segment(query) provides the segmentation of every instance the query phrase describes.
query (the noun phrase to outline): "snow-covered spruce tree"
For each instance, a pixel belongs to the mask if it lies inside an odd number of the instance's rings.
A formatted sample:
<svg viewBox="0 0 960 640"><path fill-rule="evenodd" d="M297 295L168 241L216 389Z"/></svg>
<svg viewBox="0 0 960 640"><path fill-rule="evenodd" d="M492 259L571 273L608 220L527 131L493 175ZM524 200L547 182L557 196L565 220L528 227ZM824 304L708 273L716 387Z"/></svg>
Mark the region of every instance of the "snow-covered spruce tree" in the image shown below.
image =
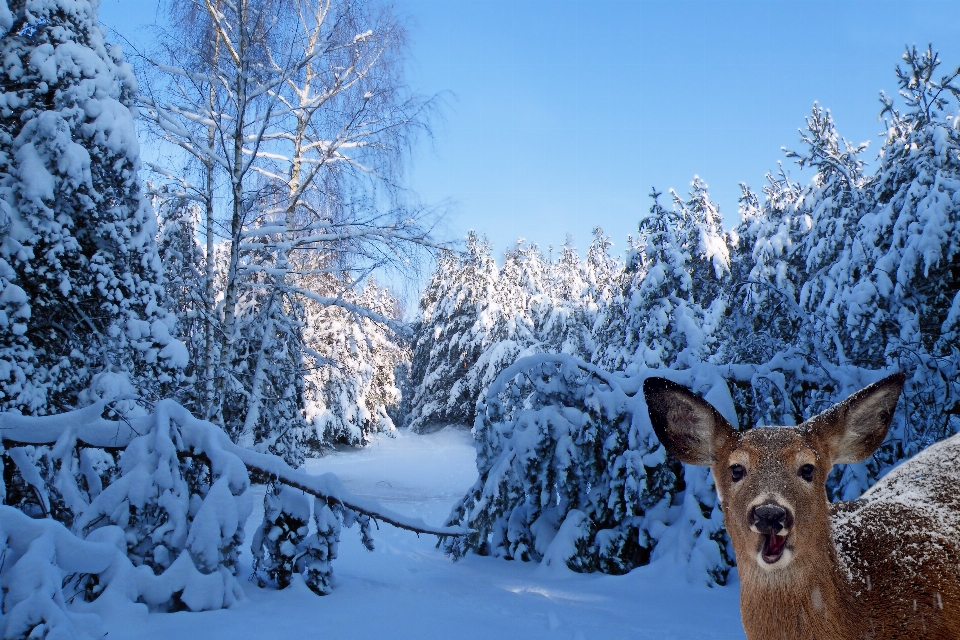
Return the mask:
<svg viewBox="0 0 960 640"><path fill-rule="evenodd" d="M922 53L911 47L904 56L906 65L897 69L901 95L907 105L903 112L894 108L893 100L882 95L889 128L888 138L882 150L880 166L870 189L874 207L861 221L858 238L866 254L850 255L851 260L859 257L850 299L845 300L845 322L849 331L864 346L874 337L876 346L859 357L883 359L884 346L893 343L892 354L904 348L921 349L931 354L950 345L941 341L956 323L957 293L960 288L960 276L952 266L960 247L957 219L960 161L960 135L956 130L956 110L960 93L960 74L955 73L938 79L934 76L940 60L930 48Z"/></svg>
<svg viewBox="0 0 960 640"><path fill-rule="evenodd" d="M676 344L679 350L669 368L684 370L698 376L704 363L711 362L724 335L722 329L727 316L730 294L730 267L729 238L722 228L722 217L717 206L710 200L705 182L695 176L686 201L673 192L674 208L680 220L678 253L689 255L689 261L677 259L673 277L680 277L681 289L672 293L677 305L672 312L671 332L680 339ZM657 555L671 550L682 558L689 558L693 568L688 577L699 571L707 572L708 580L723 584L732 562L732 548L723 525L722 509L710 472L705 468L684 466L680 518L672 530L678 541L662 545ZM649 298L661 305L669 280L669 275L660 286L649 287L645 279L642 286ZM652 262L647 269L649 275L656 268ZM662 536L659 544L666 542L667 536ZM668 258L665 266L673 266ZM684 279L684 267L689 280ZM727 395L724 383L723 396Z"/></svg>
<svg viewBox="0 0 960 640"><path fill-rule="evenodd" d="M537 246L525 243L521 238L514 248L506 252L503 266L493 287L493 296L478 301L479 320L471 329L471 333L466 344L479 355L460 380L456 382L451 392L452 397L465 397L471 399L474 407L500 373L522 356L543 350L536 335L535 316L549 313L550 297L543 293L545 261ZM468 414L472 422L475 410Z"/></svg>
<svg viewBox="0 0 960 640"><path fill-rule="evenodd" d="M117 370L134 377L138 391L154 396L167 392L187 363L186 348L171 335L176 319L165 309L161 266L155 242L156 220L139 182L139 149L134 124L137 84L118 47L107 48L97 18L96 3L88 0L18 0L9 4L15 21L0 39L3 75L0 116L0 184L5 226L0 255L8 268L3 275L8 320L2 331L2 407L39 415L77 405L78 395L98 371Z"/></svg>
<svg viewBox="0 0 960 640"><path fill-rule="evenodd" d="M801 140L807 148L800 152L787 151L787 157L795 158L800 168L809 167L816 171L810 184L802 190L797 200L796 213L803 236L802 246L794 249L804 259L803 270L794 270L802 284L797 300L802 307L818 316L828 315L835 295L844 295L837 283L851 280L844 270L849 267L849 261L840 259L842 255L849 255L857 250L854 234L858 221L868 204L864 203L864 162L860 157L868 144L853 145L839 138L830 112L814 103L812 114L806 120L806 132L801 131Z"/></svg>
<svg viewBox="0 0 960 640"><path fill-rule="evenodd" d="M133 439L121 454L117 476L93 495L89 505L73 524L74 532L85 539L99 528L114 525L124 530L127 556L135 566L149 566L155 574L163 573L175 564L181 565L180 572L222 573L225 585L234 585L239 547L244 538L243 525L250 512L249 480L246 467L231 454L224 453L212 433L216 428L195 418L184 408L169 399L157 403L155 414L136 419L134 431L144 434ZM184 604L172 593L164 606L176 608ZM75 440L77 433L67 430Z"/></svg>
<svg viewBox="0 0 960 640"><path fill-rule="evenodd" d="M201 379L206 375L201 366L205 356L205 333L210 320L207 308L204 275L207 265L203 249L197 241L197 228L201 213L201 206L181 193L172 193L165 185L153 195L154 206L158 214L160 225L157 242L164 275L164 285L169 307L177 318L176 333L188 348L189 360L185 372L186 377L180 389L173 395L195 415L204 415Z"/></svg>
<svg viewBox="0 0 960 640"><path fill-rule="evenodd" d="M733 234L736 253L743 257L738 258L737 275L742 278L744 300L756 313L764 306L769 310L781 304L784 298L794 301L798 300L806 263L798 253L803 236L809 229L810 220L796 215L796 210L802 187L790 179L781 163L777 173L766 175L767 184L763 188L763 201L745 186L741 185L743 193L739 203L741 219ZM783 329L787 335L793 335L793 327Z"/></svg>
<svg viewBox="0 0 960 640"><path fill-rule="evenodd" d="M724 311L724 284L729 275L729 252L726 237L722 227L722 217L717 206L710 200L706 184L695 175L687 200L680 198L675 192L671 192L674 199L675 208L684 222L682 241L691 253L690 276L696 301L708 315L713 316Z"/></svg>
<svg viewBox="0 0 960 640"><path fill-rule="evenodd" d="M407 424L413 431L420 432L451 424L472 424L477 396L472 394L466 379L468 372L473 370L483 351L485 337L495 320L493 308L498 269L492 256L490 242L471 231L468 235L466 249L462 255L448 254L442 258L421 302L421 316L413 350L412 381L415 391Z"/></svg>
<svg viewBox="0 0 960 640"><path fill-rule="evenodd" d="M541 334L545 331L554 302L548 283L550 267L547 259L536 244L519 239L514 247L506 252L497 285L501 314L514 317L510 321L528 334L524 339L529 343L536 342Z"/></svg>
<svg viewBox="0 0 960 640"><path fill-rule="evenodd" d="M541 296L546 296L549 301L547 305L540 304L540 309L535 319L534 329L537 340L544 351L555 353L566 353L589 360L594 349L591 331L597 306L589 304L591 292L586 281L586 269L570 237L561 248L558 258L550 263L543 283Z"/></svg>
<svg viewBox="0 0 960 640"><path fill-rule="evenodd" d="M599 227L594 227L593 232L593 238L587 252L584 262L584 277L587 288L587 293L591 308L601 309L613 298L623 267L620 261L609 254L613 244L608 235Z"/></svg>
<svg viewBox="0 0 960 640"><path fill-rule="evenodd" d="M242 446L279 455L294 468L300 467L304 456L303 442L307 431L304 416L304 399L306 368L303 356L303 328L305 313L298 300L283 288L272 285L272 278L258 274L246 282L238 301L233 358L226 369L231 375L230 385L226 387L229 397L223 408L224 428L234 441ZM261 288L255 284L269 283Z"/></svg>
<svg viewBox="0 0 960 640"><path fill-rule="evenodd" d="M809 348L796 349L798 332L805 329L804 315L788 291L796 292L792 272L783 271L783 278L776 275L778 268L787 264L784 251L788 248L770 240L790 227L784 223L784 206L793 207L796 185L788 181L782 170L778 179L769 174L763 203L746 185L741 184L742 194L739 202L740 222L730 234L731 272L728 289L728 310L712 360L716 363L751 366L778 360L783 368L795 367L790 373L790 385L806 379L805 367L812 361L806 356ZM787 378L782 371L763 367L746 380L731 379L733 397L743 428L776 424L797 424L800 398L787 391ZM778 279L786 284L781 288L775 284Z"/></svg>
<svg viewBox="0 0 960 640"><path fill-rule="evenodd" d="M599 363L609 370L620 370L632 374L636 368L673 368L707 360L715 346L716 332L726 310L725 282L729 273L729 256L718 210L709 199L704 183L696 177L688 200L683 200L674 194L675 208L669 212L659 204L658 193L652 193L654 201L649 213L641 220L636 241L628 259L623 289L608 311L611 319L605 324L602 342L607 347Z"/></svg>
<svg viewBox="0 0 960 640"><path fill-rule="evenodd" d="M905 105L902 111L895 108L893 99L881 93L888 130L877 173L867 186L865 199L870 205L859 221L853 247L840 258L850 264L847 290L834 309L838 323L837 332L849 337L848 356L858 365L871 368L896 367L914 373L906 388L908 421L895 420L888 438L872 458L860 465L849 465L838 482L838 496L857 495L892 465L960 429L955 412L959 398L960 355L956 341L960 303L960 272L954 267L960 253L960 143L956 115L960 93L960 78L956 72L937 78L938 55L930 48L922 52L911 46L904 55L904 64L897 69L900 96Z"/></svg>
<svg viewBox="0 0 960 640"><path fill-rule="evenodd" d="M404 425L409 425L417 432L432 419L421 420L420 416L428 416L438 410L440 403L446 400L438 393L439 387L427 381L427 377L439 365L441 352L446 356L446 350L440 343L441 338L448 329L448 316L443 311L449 311L448 287L458 273L459 257L451 251L443 251L438 255L436 268L420 296L418 317L412 325L413 333L409 379L406 383L410 394L404 394L405 420ZM414 420L422 426L413 427Z"/></svg>
<svg viewBox="0 0 960 640"><path fill-rule="evenodd" d="M602 344L596 339L601 335L603 326L612 320L607 311L622 286L622 279L626 272L622 262L611 256L610 251L613 245L609 237L599 226L593 229L593 237L583 264L583 276L586 286L583 314L589 331L589 344L585 345L583 358L595 363L603 353Z"/></svg>
<svg viewBox="0 0 960 640"><path fill-rule="evenodd" d="M633 360L636 350L640 347L637 333L645 325L635 326L638 319L635 298L647 274L643 248L649 243L651 251L671 249L677 247L676 231L678 224L673 213L666 210L659 204L659 193L654 189L651 194L653 201L650 211L639 223L639 237L629 236L627 258L619 278L620 288L612 292L608 303L603 307L594 327L598 347L593 360L608 371L624 371ZM662 315L649 320L665 325L667 318Z"/></svg>
<svg viewBox="0 0 960 640"><path fill-rule="evenodd" d="M308 300L306 343L315 363L306 380L306 417L310 424L311 437L320 445L339 444L364 445L377 433L392 433L396 428L389 413L401 401L394 370L408 357L406 349L391 330L372 320L352 313L340 307L313 304ZM369 279L358 293L348 292L343 298L359 307L371 310L383 317L398 317L398 302L391 292Z"/></svg>

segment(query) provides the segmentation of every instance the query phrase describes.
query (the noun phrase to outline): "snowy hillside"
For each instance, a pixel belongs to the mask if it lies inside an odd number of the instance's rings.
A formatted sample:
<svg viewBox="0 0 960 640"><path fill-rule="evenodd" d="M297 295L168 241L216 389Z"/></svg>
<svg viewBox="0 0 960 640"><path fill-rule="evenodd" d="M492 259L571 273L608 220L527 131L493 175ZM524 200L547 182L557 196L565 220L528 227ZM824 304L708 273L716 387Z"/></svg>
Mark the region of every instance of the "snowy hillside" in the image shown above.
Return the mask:
<svg viewBox="0 0 960 640"><path fill-rule="evenodd" d="M247 600L230 610L146 616L146 620L108 620L110 639L162 640L178 638L312 637L322 627L330 637L409 639L518 640L680 640L741 638L738 583L715 588L687 584L680 567L655 563L622 576L574 573L565 568L548 569L532 563L511 562L471 555L454 564L435 547L436 539L383 526L376 535L376 550L368 553L353 530L344 531L335 568L334 592L320 599L300 583L285 591L261 589L241 579ZM400 434L394 439L378 435L364 450L346 450L306 463L310 472L334 472L356 496L378 498L386 507L437 524L477 478L470 431L449 428L429 435ZM252 532L262 516L262 500L254 499L257 506L246 529ZM251 559L248 550L241 557L239 577L249 576ZM264 488L257 485L258 499Z"/></svg>

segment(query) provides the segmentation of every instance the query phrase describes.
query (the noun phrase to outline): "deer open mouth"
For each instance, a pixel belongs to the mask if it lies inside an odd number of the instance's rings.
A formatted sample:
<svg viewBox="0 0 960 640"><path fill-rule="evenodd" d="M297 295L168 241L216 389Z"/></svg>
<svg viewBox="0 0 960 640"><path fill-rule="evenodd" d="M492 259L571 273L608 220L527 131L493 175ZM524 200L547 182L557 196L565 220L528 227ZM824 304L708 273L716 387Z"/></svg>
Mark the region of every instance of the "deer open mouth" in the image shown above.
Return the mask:
<svg viewBox="0 0 960 640"><path fill-rule="evenodd" d="M768 564L774 564L779 561L783 554L786 546L788 535L780 536L773 533L768 533L764 535L764 540L761 552L761 556L764 562Z"/></svg>

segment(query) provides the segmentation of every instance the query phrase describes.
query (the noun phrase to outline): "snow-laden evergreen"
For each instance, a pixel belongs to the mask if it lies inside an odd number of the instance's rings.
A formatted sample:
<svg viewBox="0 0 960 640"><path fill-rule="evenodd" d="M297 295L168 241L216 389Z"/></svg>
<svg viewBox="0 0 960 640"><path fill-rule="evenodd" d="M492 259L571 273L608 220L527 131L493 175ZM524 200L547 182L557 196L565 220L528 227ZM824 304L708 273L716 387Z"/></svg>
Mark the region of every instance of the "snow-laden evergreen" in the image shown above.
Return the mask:
<svg viewBox="0 0 960 640"><path fill-rule="evenodd" d="M308 436L314 443L364 445L374 433L394 431L396 427L391 416L401 399L395 371L408 357L405 347L389 329L371 319L354 314L340 307L315 304L307 299L305 343L314 365L306 377L306 418L310 425ZM385 317L397 317L397 302L388 289L380 287L375 281L369 280L359 292L343 296L347 301Z"/></svg>
<svg viewBox="0 0 960 640"><path fill-rule="evenodd" d="M200 218L200 204L178 193L170 193L169 189L162 188L154 196L155 207L159 218L159 231L157 237L158 251L163 268L164 286L169 308L177 318L176 333L185 344L189 355L184 379L174 394L182 404L197 413L202 413L202 386L200 382L206 374L203 369L205 328L210 319L206 306L203 276L206 266L206 256L198 241L198 226Z"/></svg>
<svg viewBox="0 0 960 640"><path fill-rule="evenodd" d="M488 241L472 233L468 236L465 251L460 255L448 253L441 256L438 267L421 300L421 316L414 344L411 375L415 391L407 421L412 430L421 431L449 424L472 424L477 395L471 395L468 374L476 368L478 360L489 343L486 336L496 321L495 288L499 273Z"/></svg>
<svg viewBox="0 0 960 640"><path fill-rule="evenodd" d="M0 106L0 222L4 241L0 245L3 317L0 324L2 407L40 415L76 406L79 394L99 371L123 371L134 377L139 393L154 397L170 390L188 361L185 346L171 335L177 320L166 308L156 241L157 223L150 204L143 196L139 175L139 145L134 125L137 82L119 47L107 47L97 16L97 3L87 0L19 0L10 6L13 22L0 38L3 84Z"/></svg>
<svg viewBox="0 0 960 640"><path fill-rule="evenodd" d="M576 571L598 571L620 574L651 561L651 557L675 556L678 561L689 563L688 574L691 580L724 583L733 561L711 479L699 469L685 469L663 449L653 432L640 389L653 370L645 369L630 377L615 376L572 356L542 354L522 359L502 373L479 406L474 431L479 479L453 511L448 522L473 529L475 533L447 541L444 548L455 558L467 552L568 566ZM702 390L711 399L732 414L733 404L717 369L706 365L673 376Z"/></svg>

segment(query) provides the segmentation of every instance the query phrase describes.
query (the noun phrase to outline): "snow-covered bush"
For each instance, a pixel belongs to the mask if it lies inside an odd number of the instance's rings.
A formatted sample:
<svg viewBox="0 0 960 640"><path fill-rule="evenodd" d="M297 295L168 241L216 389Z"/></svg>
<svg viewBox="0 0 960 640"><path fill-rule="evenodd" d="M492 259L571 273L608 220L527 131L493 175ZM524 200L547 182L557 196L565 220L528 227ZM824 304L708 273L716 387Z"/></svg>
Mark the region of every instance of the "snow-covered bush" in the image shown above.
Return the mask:
<svg viewBox="0 0 960 640"><path fill-rule="evenodd" d="M242 526L252 509L247 468L235 457L223 451L209 424L198 420L173 401L162 401L156 405L148 429L125 447L119 458L119 476L95 496L74 524L74 531L84 538L97 528L109 524L121 527L126 533L127 555L136 566L147 565L156 573L163 573L187 553L192 564L202 573L223 572L228 584L227 574L235 575L238 550L243 540Z"/></svg>
<svg viewBox="0 0 960 640"><path fill-rule="evenodd" d="M101 399L80 410L52 416L32 417L0 412L0 435L4 448L0 493L8 504L0 508L0 629L9 637L99 637L97 611L125 609L140 611L205 610L231 606L244 596L236 577L239 548L252 506L248 469L273 480L273 488L267 493L264 524L253 539L257 574L263 584L285 587L295 572L318 594L329 593L341 528L359 524L361 540L371 550L373 518L419 533L458 535L458 528L428 526L420 520L397 515L374 502L351 496L332 473L317 477L293 469L279 457L238 447L221 428L196 418L172 399L156 403L152 414L130 411L118 421L103 418L108 401ZM314 498L313 533L309 532L310 494Z"/></svg>
<svg viewBox="0 0 960 640"><path fill-rule="evenodd" d="M271 586L282 589L290 585L294 574L300 574L305 584L318 595L328 595L332 589L332 562L337 556L341 530L345 525L348 529L358 522L362 542L368 550L374 550L370 517L343 506L342 503L313 497L313 533L309 533L311 514L310 497L302 490L275 482L269 486L264 498L264 519L254 535L251 548L254 556L254 577L261 586Z"/></svg>
<svg viewBox="0 0 960 640"><path fill-rule="evenodd" d="M101 419L105 407L102 401L76 412L40 418L3 415L7 458L14 462L17 472L7 486L7 502L22 507L28 490L34 496L33 515L57 518L81 539L96 539L101 528L119 531L125 557L136 567L145 567L152 575L165 576L171 584L191 574L212 575L218 583L219 603L206 598L202 606L226 606L239 593L235 578L237 554L243 539L242 525L250 513L249 479L245 465L234 455L224 450L217 427L196 419L175 402L158 402L152 415L126 418L121 423ZM173 589L165 594L155 590L148 601L152 608L194 607ZM53 434L57 438L53 447L25 443L49 440ZM116 459L109 452L119 452Z"/></svg>
<svg viewBox="0 0 960 640"><path fill-rule="evenodd" d="M645 377L663 372L644 371L630 378L610 374L572 356L543 354L522 359L502 373L479 408L474 428L479 476L477 483L453 510L447 523L475 529L475 533L444 542L444 549L455 558L469 552L521 560L564 562L573 570L623 573L649 562L653 553L691 557L690 576L723 584L733 561L709 474L684 471L655 438L640 388ZM670 373L674 378L702 391L733 419L733 404L717 369L705 365L696 370Z"/></svg>

